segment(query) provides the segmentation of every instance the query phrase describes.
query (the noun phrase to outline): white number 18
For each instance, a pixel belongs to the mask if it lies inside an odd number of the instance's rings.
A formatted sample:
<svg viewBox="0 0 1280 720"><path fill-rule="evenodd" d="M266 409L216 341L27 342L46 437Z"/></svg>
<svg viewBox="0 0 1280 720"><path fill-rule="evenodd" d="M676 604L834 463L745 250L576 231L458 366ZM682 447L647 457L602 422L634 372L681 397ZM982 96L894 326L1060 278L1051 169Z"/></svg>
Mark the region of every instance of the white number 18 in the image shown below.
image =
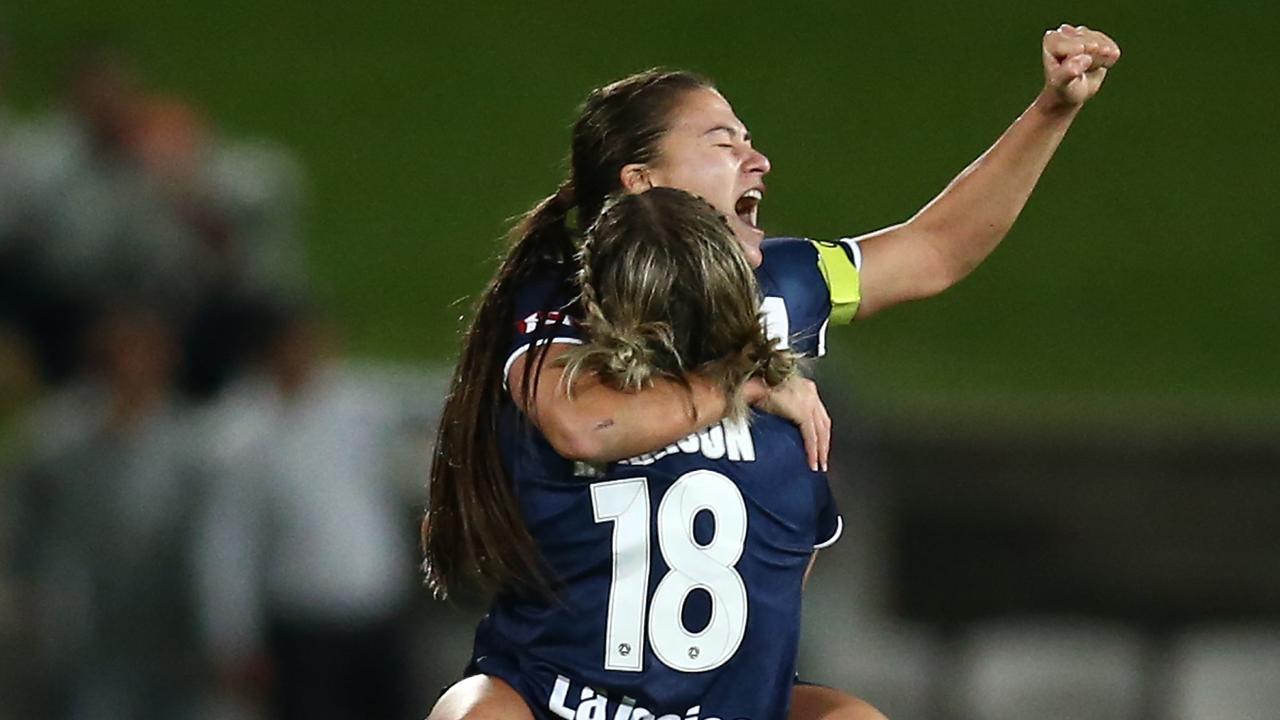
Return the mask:
<svg viewBox="0 0 1280 720"><path fill-rule="evenodd" d="M663 496L657 514L658 547L670 571L657 584L648 613L648 638L658 659L670 668L688 673L712 670L726 663L740 647L746 627L748 607L745 583L735 567L743 551L747 520L745 503L739 490L725 475L709 470L695 470L681 476ZM605 643L605 669L638 672L643 669L645 616L650 554L650 506L647 481L641 477L597 483L590 486L595 522L614 522L612 545L613 562ZM685 601L696 588L706 591L711 597L710 621L701 631L689 632L681 618ZM703 509L713 514L715 531L707 545L700 544L694 537L694 519Z"/></svg>

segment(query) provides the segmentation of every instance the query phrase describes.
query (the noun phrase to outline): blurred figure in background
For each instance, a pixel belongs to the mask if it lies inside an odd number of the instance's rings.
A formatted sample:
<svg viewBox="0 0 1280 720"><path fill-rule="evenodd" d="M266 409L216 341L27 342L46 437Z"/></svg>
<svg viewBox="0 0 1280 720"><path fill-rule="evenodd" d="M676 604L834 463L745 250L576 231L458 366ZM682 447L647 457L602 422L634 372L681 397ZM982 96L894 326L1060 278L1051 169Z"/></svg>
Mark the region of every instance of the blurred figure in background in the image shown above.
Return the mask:
<svg viewBox="0 0 1280 720"><path fill-rule="evenodd" d="M186 367L183 385L199 397L210 397L239 369L245 350L237 328L269 310L256 300L263 297L300 294L305 284L303 255L298 240L298 211L301 173L292 158L279 149L260 142L231 142L215 136L203 117L187 104L173 98L153 98L144 109L135 151L138 162L185 233L196 270L196 294L184 339Z"/></svg>
<svg viewBox="0 0 1280 720"><path fill-rule="evenodd" d="M253 312L245 299L258 294L299 290L304 276L296 221L301 173L285 152L266 144L222 140L198 111L182 100L156 96L144 88L129 54L110 45L88 44L77 50L69 71L63 110L19 126L12 134L0 184L0 237L7 238L13 281L1 300L29 340L46 380L56 384L74 375L85 320L105 297L124 291L146 298L178 316L185 342L184 386L202 398L213 394L236 370L243 352L232 340L234 325Z"/></svg>
<svg viewBox="0 0 1280 720"><path fill-rule="evenodd" d="M0 437L0 461L12 454L20 469L0 476L0 717L181 718L204 714L211 678L239 691L267 693L280 716L407 717L424 712L410 709L409 651L413 630L404 624L416 574L412 519L420 510L425 436L439 395L374 390L417 378L354 376L336 363L324 324L298 305L263 299L305 295L306 278L298 223L303 173L290 155L270 142L229 140L190 102L150 91L127 51L94 41L73 51L58 109L28 120L12 121L0 101L0 423L22 417L24 442ZM195 421L181 398L214 404ZM0 92L9 66L0 36ZM217 394L231 382L235 389L220 403ZM251 345L259 351L246 378ZM42 391L51 395L31 412Z"/></svg>
<svg viewBox="0 0 1280 720"><path fill-rule="evenodd" d="M407 500L394 483L389 461L397 438L397 401L354 379L335 359L333 335L310 309L287 303L260 317L253 345L260 349L254 371L231 389L211 415L206 434L210 494L196 541L203 622L224 689L251 705L265 701L279 718L405 718L424 715L423 708L411 708L410 633L406 613L414 586L416 557L407 520Z"/></svg>
<svg viewBox="0 0 1280 720"><path fill-rule="evenodd" d="M238 327L266 309L256 304L254 298L299 293L305 284L303 255L297 238L301 172L291 157L280 149L261 142L228 141L216 135L205 118L190 105L176 98L150 97L141 109L133 146L133 157L167 211L173 214L194 271L192 304L184 332L184 387L202 399L212 396L240 367L246 349L239 341Z"/></svg>
<svg viewBox="0 0 1280 720"><path fill-rule="evenodd" d="M19 588L7 570L15 554L16 535L15 525L21 511L11 501L15 492L11 479L4 470L14 449L11 439L25 410L33 400L38 386L36 371L11 294L18 269L13 240L7 230L10 226L8 216L12 211L12 175L4 170L10 165L12 120L9 116L5 93L8 68L8 47L3 18L0 16L0 697L6 698L5 707L0 707L0 720L10 720L23 711L20 700L23 690L22 660L18 640L22 619L18 613Z"/></svg>
<svg viewBox="0 0 1280 720"><path fill-rule="evenodd" d="M0 20L0 463L4 461L9 426L31 399L36 387L35 367L23 329L22 317L18 309L19 297L14 291L21 286L21 266L17 241L13 231L19 204L17 199L19 184L16 174L11 171L17 151L13 141L13 120L9 114L5 91L9 72L9 46L2 17ZM3 513L0 513L0 543L3 543ZM3 625L3 601L0 599L0 626Z"/></svg>
<svg viewBox="0 0 1280 720"><path fill-rule="evenodd" d="M68 75L64 110L15 128L5 173L10 177L6 216L16 283L7 291L46 380L57 384L72 377L82 356L81 343L87 321L105 298L124 292L164 307L179 307L190 294L191 269L181 242L173 241L178 229L150 189L131 156L144 96L130 61L119 52L93 47L80 52Z"/></svg>
<svg viewBox="0 0 1280 720"><path fill-rule="evenodd" d="M6 502L16 508L13 568L18 581L15 594L23 632L19 653L28 659L31 714L40 717L95 720L196 717L204 674L193 621L187 536L197 496L189 463L191 445L186 410L175 400L176 338L170 321L150 308L127 301L114 304L92 322L88 372L80 379L54 394L35 412L29 428L29 454Z"/></svg>

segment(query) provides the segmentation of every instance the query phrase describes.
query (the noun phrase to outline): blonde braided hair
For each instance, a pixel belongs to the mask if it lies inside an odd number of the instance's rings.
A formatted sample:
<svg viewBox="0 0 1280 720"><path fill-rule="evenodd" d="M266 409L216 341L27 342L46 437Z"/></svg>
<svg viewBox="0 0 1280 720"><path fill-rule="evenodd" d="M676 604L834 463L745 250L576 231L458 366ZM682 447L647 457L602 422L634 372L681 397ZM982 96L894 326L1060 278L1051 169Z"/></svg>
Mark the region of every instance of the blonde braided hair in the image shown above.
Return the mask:
<svg viewBox="0 0 1280 720"><path fill-rule="evenodd" d="M678 189L656 188L643 193L611 198L584 237L578 256L577 278L588 341L561 357L570 394L584 372L593 373L609 386L625 391L637 391L662 378L692 390L685 376L694 372L721 386L730 399L730 417L744 418L747 410L742 391L744 382L755 375L774 387L796 373L797 358L766 337L759 313L759 293L753 272L743 257L723 216L705 201Z"/></svg>

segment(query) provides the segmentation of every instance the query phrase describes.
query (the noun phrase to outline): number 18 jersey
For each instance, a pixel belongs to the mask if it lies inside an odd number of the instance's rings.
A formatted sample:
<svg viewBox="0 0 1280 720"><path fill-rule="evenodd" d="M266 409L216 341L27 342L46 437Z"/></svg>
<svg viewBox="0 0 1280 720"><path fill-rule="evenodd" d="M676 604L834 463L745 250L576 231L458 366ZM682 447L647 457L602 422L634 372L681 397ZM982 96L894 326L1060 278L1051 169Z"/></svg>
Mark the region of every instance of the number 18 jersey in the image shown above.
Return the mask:
<svg viewBox="0 0 1280 720"><path fill-rule="evenodd" d="M565 460L508 404L503 415L503 453L526 523L557 586L554 601L500 596L479 626L468 674L483 673L504 679L522 695L537 718L576 720L639 720L648 717L670 720L769 720L785 717L791 694L799 631L802 579L813 550L835 542L842 527L824 475L809 470L798 429L778 417L757 414L750 425L726 421L657 452L616 463L600 474Z"/></svg>

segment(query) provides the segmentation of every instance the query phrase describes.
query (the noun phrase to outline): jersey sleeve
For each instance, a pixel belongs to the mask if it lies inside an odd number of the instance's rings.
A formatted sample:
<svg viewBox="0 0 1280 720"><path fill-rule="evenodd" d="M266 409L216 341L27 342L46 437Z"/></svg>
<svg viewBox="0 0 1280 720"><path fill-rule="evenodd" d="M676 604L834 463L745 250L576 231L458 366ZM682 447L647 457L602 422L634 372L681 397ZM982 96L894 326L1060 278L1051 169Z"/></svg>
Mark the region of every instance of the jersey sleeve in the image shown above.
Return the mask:
<svg viewBox="0 0 1280 720"><path fill-rule="evenodd" d="M830 320L837 324L848 324L852 322L861 301L861 253L857 243L850 239L842 239L835 241L812 241L818 256L818 266L829 294L829 301L831 305Z"/></svg>
<svg viewBox="0 0 1280 720"><path fill-rule="evenodd" d="M847 324L853 320L861 300L861 254L856 242L849 239L834 241L815 241L798 238L770 238L761 246L763 261L757 272L763 297L763 307L771 336L785 340L785 346L808 356L825 355L827 330L830 323Z"/></svg>
<svg viewBox="0 0 1280 720"><path fill-rule="evenodd" d="M581 344L585 340L575 294L570 279L547 273L524 282L515 293L513 312L514 325L503 370L503 381L505 386L512 367L517 360L532 348L558 343Z"/></svg>
<svg viewBox="0 0 1280 720"><path fill-rule="evenodd" d="M815 478L815 492L818 510L814 549L819 550L829 547L838 541L843 531L843 520L839 512L834 498L830 490L829 482L824 474Z"/></svg>

